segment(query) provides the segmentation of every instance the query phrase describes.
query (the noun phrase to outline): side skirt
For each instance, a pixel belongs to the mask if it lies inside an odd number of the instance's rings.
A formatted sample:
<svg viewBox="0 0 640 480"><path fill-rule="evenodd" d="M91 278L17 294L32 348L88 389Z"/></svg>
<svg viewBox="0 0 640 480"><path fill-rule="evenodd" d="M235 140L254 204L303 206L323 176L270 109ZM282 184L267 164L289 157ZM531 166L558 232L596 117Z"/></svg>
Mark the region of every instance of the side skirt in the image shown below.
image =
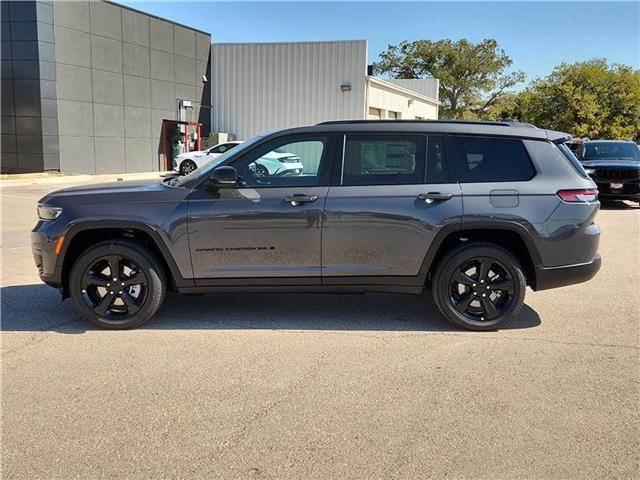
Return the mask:
<svg viewBox="0 0 640 480"><path fill-rule="evenodd" d="M179 287L178 292L185 293L262 292L299 293L365 293L372 292L414 294L421 294L424 288L425 280L421 275L413 277L329 277L321 279L310 277L301 277L297 278L279 277L275 278L201 279L195 281L196 285Z"/></svg>

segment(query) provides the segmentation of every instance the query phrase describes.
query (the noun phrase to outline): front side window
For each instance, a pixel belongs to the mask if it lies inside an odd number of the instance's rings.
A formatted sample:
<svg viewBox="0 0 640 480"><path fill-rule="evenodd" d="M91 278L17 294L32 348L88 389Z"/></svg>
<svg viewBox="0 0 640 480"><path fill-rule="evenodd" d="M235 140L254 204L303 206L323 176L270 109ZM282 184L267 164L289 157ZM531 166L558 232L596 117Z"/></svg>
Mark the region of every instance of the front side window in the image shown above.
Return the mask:
<svg viewBox="0 0 640 480"><path fill-rule="evenodd" d="M518 139L483 137L475 137L453 136L450 140L451 161L453 180L465 183L494 182L523 181L530 180L534 176L535 171L525 147L522 141Z"/></svg>
<svg viewBox="0 0 640 480"><path fill-rule="evenodd" d="M419 184L424 182L424 138L409 136L355 136L347 138L345 145L344 158L342 174L342 184L346 186L351 185L382 185Z"/></svg>
<svg viewBox="0 0 640 480"><path fill-rule="evenodd" d="M306 186L319 186L319 175L321 166L326 155L328 137L299 138L297 139L281 139L271 142L240 158L232 164L237 170L242 186L247 187L271 187Z"/></svg>

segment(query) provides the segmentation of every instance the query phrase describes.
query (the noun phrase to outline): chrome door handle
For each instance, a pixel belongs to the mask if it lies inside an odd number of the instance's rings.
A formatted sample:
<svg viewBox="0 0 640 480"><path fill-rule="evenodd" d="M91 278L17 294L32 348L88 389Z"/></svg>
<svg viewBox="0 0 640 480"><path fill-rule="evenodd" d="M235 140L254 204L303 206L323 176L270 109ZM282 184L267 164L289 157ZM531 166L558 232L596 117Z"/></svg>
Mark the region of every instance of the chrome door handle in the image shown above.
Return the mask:
<svg viewBox="0 0 640 480"><path fill-rule="evenodd" d="M453 193L430 192L424 193L418 195L419 199L424 201L429 204L433 203L437 201L445 201L450 199L453 197Z"/></svg>
<svg viewBox="0 0 640 480"><path fill-rule="evenodd" d="M315 202L319 197L316 195L294 194L296 195L286 196L285 195L284 200L289 203L293 206L296 206L301 204Z"/></svg>

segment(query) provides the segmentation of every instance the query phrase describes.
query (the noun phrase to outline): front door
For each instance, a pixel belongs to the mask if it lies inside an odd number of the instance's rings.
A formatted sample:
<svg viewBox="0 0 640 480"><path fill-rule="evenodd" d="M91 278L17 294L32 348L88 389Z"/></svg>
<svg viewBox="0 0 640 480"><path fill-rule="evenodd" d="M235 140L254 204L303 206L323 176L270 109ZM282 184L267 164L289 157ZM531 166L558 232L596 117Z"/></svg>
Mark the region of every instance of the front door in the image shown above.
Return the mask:
<svg viewBox="0 0 640 480"><path fill-rule="evenodd" d="M325 205L323 224L323 284L343 283L346 277L353 277L354 281L376 281L363 278L388 276L412 278L419 275L421 266L431 243L438 232L450 224L459 224L462 211L462 195L458 184L449 182L442 137L429 137L422 135L403 135L373 134L369 135L346 135L339 185L330 187Z"/></svg>
<svg viewBox="0 0 640 480"><path fill-rule="evenodd" d="M237 170L240 180L237 188L222 188L216 191L202 189L194 192L189 205L189 238L194 274L197 279L226 279L269 277L304 277L306 284L320 283L321 271L321 223L322 210L328 189L327 162L331 160L332 141L329 136L288 136L260 145L231 163Z"/></svg>

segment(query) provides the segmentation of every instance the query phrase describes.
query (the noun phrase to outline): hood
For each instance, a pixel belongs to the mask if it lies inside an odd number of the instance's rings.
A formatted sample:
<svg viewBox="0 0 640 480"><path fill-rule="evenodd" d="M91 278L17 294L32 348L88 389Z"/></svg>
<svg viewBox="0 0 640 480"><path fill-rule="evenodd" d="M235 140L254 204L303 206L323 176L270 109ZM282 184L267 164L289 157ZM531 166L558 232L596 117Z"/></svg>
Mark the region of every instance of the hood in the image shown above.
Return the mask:
<svg viewBox="0 0 640 480"><path fill-rule="evenodd" d="M638 160L627 158L611 158L607 159L596 159L592 160L586 159L581 160L581 162L584 167L605 168L616 168L631 169L640 168L640 160Z"/></svg>
<svg viewBox="0 0 640 480"><path fill-rule="evenodd" d="M175 157L176 159L181 158L205 155L207 151L198 150L196 151L191 151L180 154Z"/></svg>
<svg viewBox="0 0 640 480"><path fill-rule="evenodd" d="M84 204L109 202L118 203L125 203L148 200L151 201L167 195L167 190L176 190L164 183L165 178L153 178L142 180L115 182L80 186L68 188L52 192L41 199L40 203L49 203L54 204L72 202L81 202Z"/></svg>

